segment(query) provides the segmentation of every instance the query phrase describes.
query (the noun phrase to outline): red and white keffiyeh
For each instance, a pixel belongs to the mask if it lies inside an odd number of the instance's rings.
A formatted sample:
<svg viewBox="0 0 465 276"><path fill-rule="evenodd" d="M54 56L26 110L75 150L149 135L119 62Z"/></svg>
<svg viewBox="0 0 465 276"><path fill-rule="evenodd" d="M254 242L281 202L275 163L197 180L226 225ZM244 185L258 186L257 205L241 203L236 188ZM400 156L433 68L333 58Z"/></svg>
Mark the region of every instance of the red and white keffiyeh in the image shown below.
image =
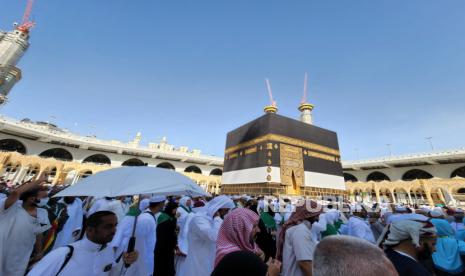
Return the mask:
<svg viewBox="0 0 465 276"><path fill-rule="evenodd" d="M223 257L232 252L239 251L247 251L254 252L257 247L254 241L251 240L251 235L253 227L259 223L259 216L254 212L245 208L237 208L229 213L225 218L219 231L217 242L217 249L215 263L215 267L220 262Z"/></svg>

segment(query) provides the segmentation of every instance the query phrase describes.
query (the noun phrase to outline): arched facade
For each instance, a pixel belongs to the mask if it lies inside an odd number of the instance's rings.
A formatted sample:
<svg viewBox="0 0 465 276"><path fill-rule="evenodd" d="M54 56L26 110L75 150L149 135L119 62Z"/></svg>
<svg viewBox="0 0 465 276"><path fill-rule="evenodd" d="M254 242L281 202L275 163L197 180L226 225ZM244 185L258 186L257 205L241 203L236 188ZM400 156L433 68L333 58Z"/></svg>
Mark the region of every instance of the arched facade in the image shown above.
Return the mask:
<svg viewBox="0 0 465 276"><path fill-rule="evenodd" d="M175 170L175 166L172 164L168 162L161 162L163 163L159 163L156 167L161 168L173 170Z"/></svg>
<svg viewBox="0 0 465 276"><path fill-rule="evenodd" d="M54 158L58 160L67 161L72 161L73 159L73 157L71 153L65 149L61 148L54 148L46 150L39 154L40 157L49 158Z"/></svg>
<svg viewBox="0 0 465 276"><path fill-rule="evenodd" d="M129 159L125 161L120 165L124 166L145 166L145 164L142 160L135 158L131 158L133 159Z"/></svg>
<svg viewBox="0 0 465 276"><path fill-rule="evenodd" d="M210 176L211 175L221 176L223 172L221 169L217 168L215 169L214 169L210 172Z"/></svg>
<svg viewBox="0 0 465 276"><path fill-rule="evenodd" d="M13 152L17 152L22 154L26 154L27 152L26 146L22 143L19 141L15 139L3 139L1 140L0 141L0 150L2 151Z"/></svg>
<svg viewBox="0 0 465 276"><path fill-rule="evenodd" d="M460 177L465 178L465 166L463 167L461 167L453 171L451 175L451 178L458 177Z"/></svg>
<svg viewBox="0 0 465 276"><path fill-rule="evenodd" d="M184 171L184 172L189 173L193 173L202 174L202 172L200 168L194 165L187 167Z"/></svg>
<svg viewBox="0 0 465 276"><path fill-rule="evenodd" d="M349 195L352 201L371 202L398 203L418 204L419 205L424 204L432 206L439 204L450 204L465 205L465 179L461 178L447 179L431 178L433 179L418 179L410 181L404 181L400 180L396 181L366 182L346 182L346 186L349 191ZM371 189L374 190L375 196L370 199L369 194Z"/></svg>
<svg viewBox="0 0 465 276"><path fill-rule="evenodd" d="M370 173L367 177L366 181L373 181L377 182L384 181L390 181L390 178L385 174L381 172L377 171Z"/></svg>
<svg viewBox="0 0 465 276"><path fill-rule="evenodd" d="M51 158L43 158L38 156L28 155L23 155L16 152L0 152L0 180L14 185L34 178L44 172L49 173L49 182L55 185L71 185L84 178L103 170L112 168L107 164L85 163L70 161L64 161ZM220 189L221 176L206 175L190 172L192 173L182 173L197 183L203 182L204 187L209 193L218 194Z"/></svg>
<svg viewBox="0 0 465 276"><path fill-rule="evenodd" d="M344 176L344 180L347 182L357 182L358 180L355 176L349 173L344 173L343 176Z"/></svg>
<svg viewBox="0 0 465 276"><path fill-rule="evenodd" d="M418 179L430 179L434 177L429 173L423 170L417 169L413 169L404 173L402 177L402 180L406 181L410 181Z"/></svg>
<svg viewBox="0 0 465 276"><path fill-rule="evenodd" d="M106 164L111 165L111 162L110 158L103 154L96 154L89 156L84 159L83 162L84 163L89 163L102 164Z"/></svg>

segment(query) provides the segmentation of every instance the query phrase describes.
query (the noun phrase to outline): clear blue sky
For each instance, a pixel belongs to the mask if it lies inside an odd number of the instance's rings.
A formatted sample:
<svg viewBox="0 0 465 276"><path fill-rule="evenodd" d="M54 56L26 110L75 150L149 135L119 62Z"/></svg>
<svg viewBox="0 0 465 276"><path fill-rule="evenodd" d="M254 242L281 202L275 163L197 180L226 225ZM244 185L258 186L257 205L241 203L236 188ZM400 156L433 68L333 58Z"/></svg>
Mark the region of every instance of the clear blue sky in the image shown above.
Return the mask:
<svg viewBox="0 0 465 276"><path fill-rule="evenodd" d="M48 120L85 135L93 133L102 138L128 141L138 131L142 131L144 144L167 136L169 142L177 146L186 145L206 153L222 156L227 132L261 115L263 106L268 103L264 82L265 77L270 78L281 115L298 117L297 106L301 97L304 71L309 73L309 100L316 105L314 119L316 125L337 131L344 160L357 159L356 148L360 159L389 154L386 144L390 143L394 154L429 151L425 137L432 136L436 149L465 147L465 1L461 0L285 0L74 0L37 0L32 14L38 25L32 30L31 47L19 65L23 72L23 79L12 91L9 102L0 112L19 119ZM0 28L9 30L12 22L21 19L26 0L0 0Z"/></svg>

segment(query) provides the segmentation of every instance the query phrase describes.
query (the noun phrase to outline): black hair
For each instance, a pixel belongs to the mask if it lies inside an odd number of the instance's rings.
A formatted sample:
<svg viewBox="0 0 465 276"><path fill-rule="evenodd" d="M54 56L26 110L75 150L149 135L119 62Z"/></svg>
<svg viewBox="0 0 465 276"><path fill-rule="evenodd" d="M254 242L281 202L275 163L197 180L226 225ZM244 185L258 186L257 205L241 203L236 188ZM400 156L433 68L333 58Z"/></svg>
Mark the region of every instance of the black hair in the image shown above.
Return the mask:
<svg viewBox="0 0 465 276"><path fill-rule="evenodd" d="M40 190L39 188L33 188L26 191L21 194L19 199L23 201L25 201L30 198L33 197L37 197Z"/></svg>
<svg viewBox="0 0 465 276"><path fill-rule="evenodd" d="M265 276L267 273L267 267L265 263L257 256L253 252L245 251L237 251L228 254L222 258L215 268L211 275L214 276L228 276L233 275L252 276Z"/></svg>
<svg viewBox="0 0 465 276"><path fill-rule="evenodd" d="M160 201L162 202L150 202L149 205L150 208L154 208L160 205L165 203L165 201Z"/></svg>
<svg viewBox="0 0 465 276"><path fill-rule="evenodd" d="M114 213L110 211L98 211L89 216L86 221L86 227L88 228L92 227L95 228L99 226L102 222L102 218L110 215L115 216L116 216L115 213Z"/></svg>
<svg viewBox="0 0 465 276"><path fill-rule="evenodd" d="M176 216L172 213L174 209L178 208L178 203L174 202L168 202L165 207L163 211L163 212L172 217Z"/></svg>

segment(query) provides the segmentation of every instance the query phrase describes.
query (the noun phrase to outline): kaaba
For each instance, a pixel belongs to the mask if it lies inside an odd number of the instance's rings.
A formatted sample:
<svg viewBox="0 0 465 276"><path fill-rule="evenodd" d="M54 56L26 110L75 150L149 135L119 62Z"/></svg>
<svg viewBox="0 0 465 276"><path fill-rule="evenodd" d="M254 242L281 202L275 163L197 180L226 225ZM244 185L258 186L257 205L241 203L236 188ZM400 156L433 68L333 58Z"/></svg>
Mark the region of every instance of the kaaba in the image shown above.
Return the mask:
<svg viewBox="0 0 465 276"><path fill-rule="evenodd" d="M228 133L227 137L221 188L222 194L279 195L302 195L314 198L328 196L342 196L346 194L337 135L335 132L270 112Z"/></svg>

